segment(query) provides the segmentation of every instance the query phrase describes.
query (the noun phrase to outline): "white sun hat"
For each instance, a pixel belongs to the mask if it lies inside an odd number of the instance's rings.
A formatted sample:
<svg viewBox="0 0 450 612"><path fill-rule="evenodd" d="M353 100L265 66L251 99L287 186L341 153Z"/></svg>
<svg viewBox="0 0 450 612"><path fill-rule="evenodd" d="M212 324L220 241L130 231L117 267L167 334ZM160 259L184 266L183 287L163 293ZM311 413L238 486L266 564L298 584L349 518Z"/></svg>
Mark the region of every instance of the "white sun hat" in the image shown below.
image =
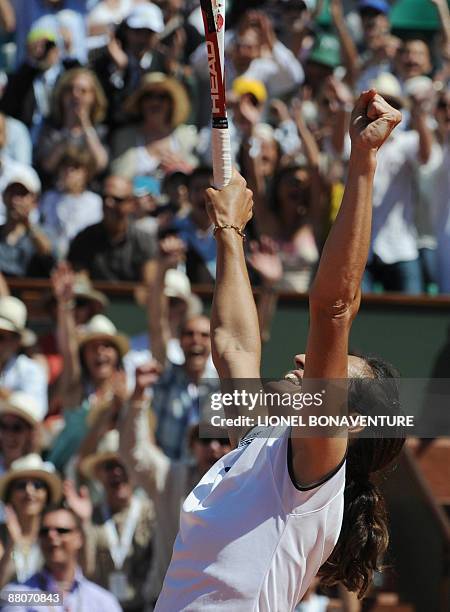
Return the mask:
<svg viewBox="0 0 450 612"><path fill-rule="evenodd" d="M53 503L59 501L62 496L62 483L60 478L56 472L54 465L49 462L44 462L40 456L35 453L31 453L16 460L12 463L10 468L0 479L0 499L4 501L6 493L10 484L15 480L25 478L35 478L44 481L48 487L49 491L49 502Z"/></svg>
<svg viewBox="0 0 450 612"><path fill-rule="evenodd" d="M0 330L12 331L20 335L24 331L27 317L27 310L25 304L17 298L12 296L5 296L0 298Z"/></svg>
<svg viewBox="0 0 450 612"><path fill-rule="evenodd" d="M129 345L128 338L124 335L119 333L112 321L102 314L97 314L81 329L79 336L79 347L82 348L88 341L102 339L111 342L117 349L122 358L129 350Z"/></svg>
<svg viewBox="0 0 450 612"><path fill-rule="evenodd" d="M20 391L14 391L7 397L3 399L0 399L0 415L8 414L19 417L24 420L33 427L36 427L42 420L41 416L42 412L41 407L34 397Z"/></svg>

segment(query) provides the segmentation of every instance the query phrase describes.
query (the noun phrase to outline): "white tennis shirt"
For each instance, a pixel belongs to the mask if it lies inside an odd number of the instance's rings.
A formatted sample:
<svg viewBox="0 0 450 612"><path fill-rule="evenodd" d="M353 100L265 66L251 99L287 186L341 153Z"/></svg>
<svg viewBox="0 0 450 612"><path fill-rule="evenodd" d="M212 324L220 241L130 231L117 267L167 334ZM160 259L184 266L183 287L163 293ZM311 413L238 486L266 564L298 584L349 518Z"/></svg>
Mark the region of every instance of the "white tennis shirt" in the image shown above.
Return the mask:
<svg viewBox="0 0 450 612"><path fill-rule="evenodd" d="M326 561L336 544L342 523L345 476L345 463L324 483L309 490L299 490L293 485L288 469L288 453L289 429L271 431L276 437L257 437L226 455L211 468L187 498L181 510L180 529L161 593L154 612L204 611L237 612L288 612L294 609L322 564Z"/></svg>

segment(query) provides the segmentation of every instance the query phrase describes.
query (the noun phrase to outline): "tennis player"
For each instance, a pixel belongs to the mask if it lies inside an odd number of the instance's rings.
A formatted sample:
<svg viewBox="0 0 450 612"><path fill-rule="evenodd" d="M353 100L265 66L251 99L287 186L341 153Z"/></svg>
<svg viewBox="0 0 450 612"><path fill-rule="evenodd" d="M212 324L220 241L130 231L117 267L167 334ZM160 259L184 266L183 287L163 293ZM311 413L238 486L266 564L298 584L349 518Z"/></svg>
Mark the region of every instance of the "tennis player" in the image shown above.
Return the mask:
<svg viewBox="0 0 450 612"><path fill-rule="evenodd" d="M387 546L388 536L382 497L370 477L392 462L402 447L404 439L349 437L345 435L330 437L299 437L291 427L278 431L234 429L229 434L234 449L215 464L186 499L181 512L180 528L156 612L202 611L239 612L292 612L317 573L326 584L341 582L350 590L364 594ZM310 292L310 325L305 356L296 356L297 369L287 376L297 384L308 385L316 379L377 378L393 375L383 362L348 355L349 332L360 303L360 284L368 254L371 224L371 199L377 152L402 117L372 89L360 95L352 115L350 131L352 146L346 187L341 208L326 242L316 277ZM259 379L261 349L257 315L245 262L242 231L252 215L252 194L236 171L229 186L220 191L207 190L208 212L215 226L218 249L217 274L212 315L213 358L221 379ZM350 385L347 403L355 409L364 410L364 385ZM395 399L386 395L385 402L395 404Z"/></svg>

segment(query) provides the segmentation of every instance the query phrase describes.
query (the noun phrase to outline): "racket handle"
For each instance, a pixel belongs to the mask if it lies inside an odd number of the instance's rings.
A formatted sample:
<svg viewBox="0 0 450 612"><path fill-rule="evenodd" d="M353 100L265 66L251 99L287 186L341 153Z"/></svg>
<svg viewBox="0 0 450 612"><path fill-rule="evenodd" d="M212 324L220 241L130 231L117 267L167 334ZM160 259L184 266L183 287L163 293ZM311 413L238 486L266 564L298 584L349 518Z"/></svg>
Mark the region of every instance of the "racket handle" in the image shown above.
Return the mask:
<svg viewBox="0 0 450 612"><path fill-rule="evenodd" d="M230 138L228 128L216 128L212 127L212 156L213 164L214 184L217 189L223 189L230 182L232 174L231 151Z"/></svg>

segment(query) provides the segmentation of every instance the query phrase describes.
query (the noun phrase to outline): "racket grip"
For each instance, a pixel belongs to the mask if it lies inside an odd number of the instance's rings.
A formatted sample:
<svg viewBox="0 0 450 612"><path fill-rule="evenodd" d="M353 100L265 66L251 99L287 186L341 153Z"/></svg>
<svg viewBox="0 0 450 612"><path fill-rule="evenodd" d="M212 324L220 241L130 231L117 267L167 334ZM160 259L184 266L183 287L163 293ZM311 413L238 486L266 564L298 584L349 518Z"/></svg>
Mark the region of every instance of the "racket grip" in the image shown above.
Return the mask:
<svg viewBox="0 0 450 612"><path fill-rule="evenodd" d="M217 189L223 189L230 182L232 174L231 149L229 131L227 128L212 128L212 154L213 166L214 184Z"/></svg>

